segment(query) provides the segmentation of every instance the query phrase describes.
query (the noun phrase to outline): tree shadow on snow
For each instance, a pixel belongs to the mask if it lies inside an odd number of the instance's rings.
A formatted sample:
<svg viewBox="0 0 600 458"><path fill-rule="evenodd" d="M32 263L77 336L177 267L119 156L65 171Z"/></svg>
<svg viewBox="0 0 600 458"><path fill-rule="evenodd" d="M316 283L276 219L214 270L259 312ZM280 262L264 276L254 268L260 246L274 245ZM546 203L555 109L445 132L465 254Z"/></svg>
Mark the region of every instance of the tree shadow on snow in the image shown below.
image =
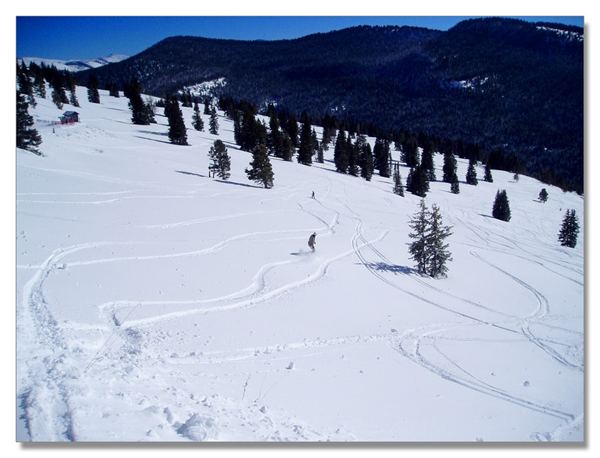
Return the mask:
<svg viewBox="0 0 600 458"><path fill-rule="evenodd" d="M206 176L201 174L184 171L181 171L177 170L176 173L179 173L194 176L205 178L206 178Z"/></svg>
<svg viewBox="0 0 600 458"><path fill-rule="evenodd" d="M418 274L418 271L416 269L406 266L396 265L392 265L382 262L374 262L370 263L356 263L371 269L379 271L390 272L396 274L403 274L407 275L414 274Z"/></svg>

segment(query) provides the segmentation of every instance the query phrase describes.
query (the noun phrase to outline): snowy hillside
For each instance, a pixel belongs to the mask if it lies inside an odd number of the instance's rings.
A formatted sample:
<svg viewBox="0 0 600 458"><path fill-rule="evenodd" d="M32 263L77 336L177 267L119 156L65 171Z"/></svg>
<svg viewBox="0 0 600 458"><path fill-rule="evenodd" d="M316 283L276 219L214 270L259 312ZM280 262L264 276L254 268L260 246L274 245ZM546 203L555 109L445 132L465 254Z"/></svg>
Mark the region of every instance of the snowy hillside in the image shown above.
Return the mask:
<svg viewBox="0 0 600 458"><path fill-rule="evenodd" d="M24 62L28 67L32 61L40 65L43 63L47 66L53 66L60 70L66 70L72 72L76 72L91 69L98 68L107 64L119 62L128 58L129 56L118 54L112 54L106 57L83 60L68 60L48 59L33 57L24 57L18 60L19 63Z"/></svg>
<svg viewBox="0 0 600 458"><path fill-rule="evenodd" d="M18 440L55 441L583 441L584 419L584 269L583 198L525 177L515 182L511 174L493 170L494 183L482 182L483 167L478 167L479 186L464 184L468 164L459 159L460 195L451 194L448 183L434 182L425 202L440 206L444 223L454 227L448 240L452 254L448 278L436 280L418 275L407 251L409 222L421 199L408 193L404 199L392 193L392 180L374 175L372 182L334 172L331 148L324 163L307 166L271 158L275 175L273 189L257 188L243 173L252 157L234 146L232 123L219 113L219 137L191 129L192 109L183 108L190 146L171 146L161 108L154 126L134 126L126 98L113 98L101 90L101 105L88 104L85 88L78 88L81 124L53 125L63 111L42 98L31 112L43 141L44 158L17 149L17 307ZM225 142L233 164L229 181L208 178L208 151L217 137ZM582 227L576 249L561 247L556 238L566 209L575 209ZM496 190L506 188L513 217L508 224L490 217ZM316 231L316 252L311 254L306 241ZM536 201L543 186L549 193L547 204ZM442 155L436 155L437 177L441 179ZM405 184L408 168L400 169Z"/></svg>

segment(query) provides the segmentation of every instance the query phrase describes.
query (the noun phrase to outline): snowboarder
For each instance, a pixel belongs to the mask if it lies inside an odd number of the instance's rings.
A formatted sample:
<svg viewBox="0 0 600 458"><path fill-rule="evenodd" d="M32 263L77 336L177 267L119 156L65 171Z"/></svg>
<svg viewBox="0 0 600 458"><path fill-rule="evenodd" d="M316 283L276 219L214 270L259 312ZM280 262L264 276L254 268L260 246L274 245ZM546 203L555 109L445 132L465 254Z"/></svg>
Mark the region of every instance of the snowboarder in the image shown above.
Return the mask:
<svg viewBox="0 0 600 458"><path fill-rule="evenodd" d="M313 252L315 251L315 247L314 246L316 243L315 239L316 237L316 232L310 236L308 243L309 248L310 247Z"/></svg>

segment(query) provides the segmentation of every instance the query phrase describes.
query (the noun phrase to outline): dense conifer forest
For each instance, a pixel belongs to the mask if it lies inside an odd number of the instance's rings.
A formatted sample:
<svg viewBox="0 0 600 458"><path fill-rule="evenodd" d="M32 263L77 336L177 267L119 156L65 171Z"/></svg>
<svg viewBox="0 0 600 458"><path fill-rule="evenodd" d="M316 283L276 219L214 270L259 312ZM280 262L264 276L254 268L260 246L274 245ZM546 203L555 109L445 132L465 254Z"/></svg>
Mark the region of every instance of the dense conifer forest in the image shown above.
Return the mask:
<svg viewBox="0 0 600 458"><path fill-rule="evenodd" d="M122 86L136 77L150 95L161 96L188 91L198 84L224 79L224 84L213 85L206 95L251 101L259 112L266 113L270 104L297 117L305 111L315 125L324 125L326 115L344 123L359 133L393 136L396 131L450 141L456 155L480 160L494 168L529 174L548 183L583 193L583 32L581 28L556 24L535 24L513 19L488 18L463 21L446 32L412 27L357 27L290 40L268 41L234 41L181 36L169 38L126 60L74 75L84 83L93 72L102 87Z"/></svg>

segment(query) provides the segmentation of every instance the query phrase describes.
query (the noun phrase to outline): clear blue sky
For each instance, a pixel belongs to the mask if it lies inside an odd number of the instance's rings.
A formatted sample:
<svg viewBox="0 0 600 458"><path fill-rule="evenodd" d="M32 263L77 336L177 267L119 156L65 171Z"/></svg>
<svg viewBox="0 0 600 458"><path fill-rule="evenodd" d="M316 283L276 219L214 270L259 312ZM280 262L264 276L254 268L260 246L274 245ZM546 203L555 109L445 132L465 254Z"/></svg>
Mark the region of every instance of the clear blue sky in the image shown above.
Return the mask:
<svg viewBox="0 0 600 458"><path fill-rule="evenodd" d="M268 40L291 39L319 32L327 32L357 25L408 25L440 30L447 30L468 16L410 16L406 17L392 16L381 17L367 16L330 16L304 17L298 16L232 17L151 17L47 16L43 17L16 16L16 47L17 57L36 57L50 59L88 59L106 56L112 53L133 56L167 37L179 35L201 36L211 38L253 40L260 39ZM533 22L542 21L563 23L583 27L583 16L562 17L554 16L538 17L528 16L519 18Z"/></svg>

